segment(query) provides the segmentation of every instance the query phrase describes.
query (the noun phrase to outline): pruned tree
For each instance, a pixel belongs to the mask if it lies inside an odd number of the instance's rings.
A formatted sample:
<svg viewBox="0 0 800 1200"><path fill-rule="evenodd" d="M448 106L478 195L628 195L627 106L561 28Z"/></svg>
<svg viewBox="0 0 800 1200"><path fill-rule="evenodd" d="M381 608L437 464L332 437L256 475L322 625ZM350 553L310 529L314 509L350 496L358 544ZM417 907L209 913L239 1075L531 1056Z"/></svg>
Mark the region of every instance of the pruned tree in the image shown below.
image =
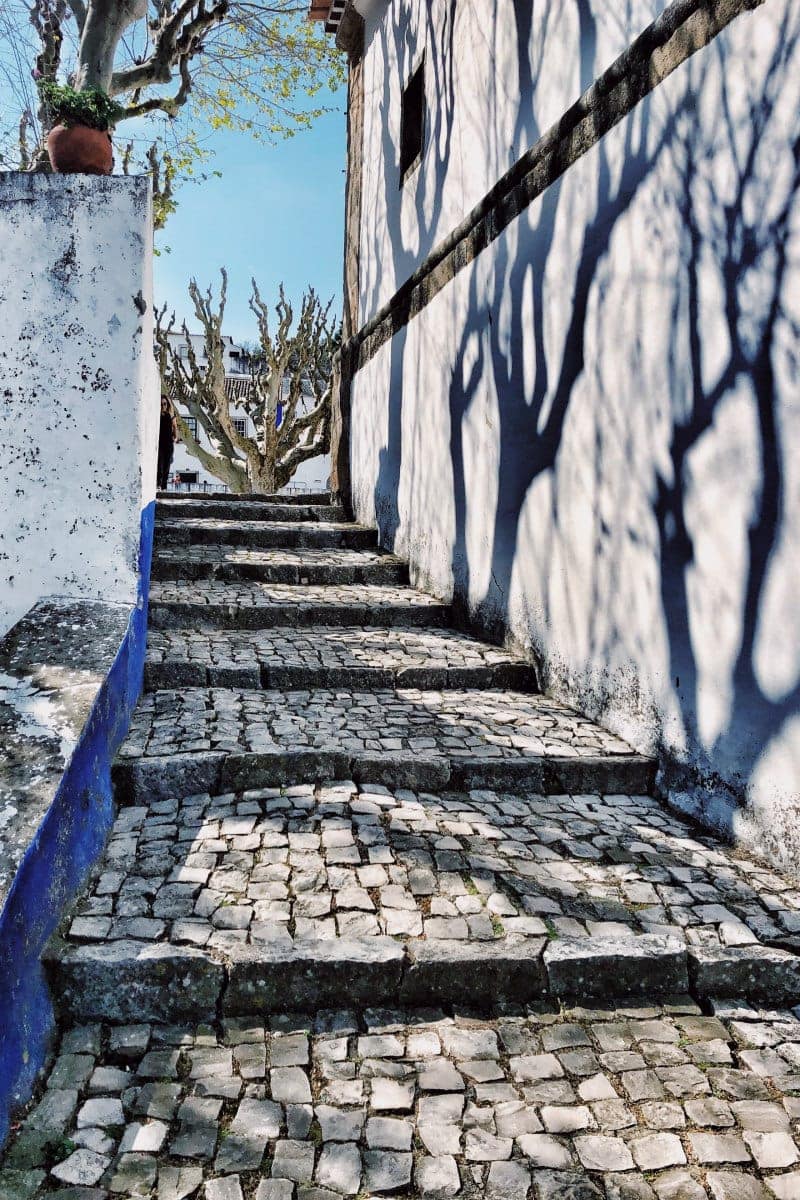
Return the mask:
<svg viewBox="0 0 800 1200"><path fill-rule="evenodd" d="M179 433L190 454L234 492L274 493L288 483L301 463L329 451L333 357L339 343L339 330L331 315L332 300L323 306L312 288L304 294L296 324L294 310L281 285L274 311L277 318L273 331L271 312L253 279L250 306L257 320L258 342L248 354L249 374L232 388L225 369L225 340L222 329L227 296L227 272L222 268L219 298L216 302L211 287L203 293L193 278L188 291L204 338L204 360L198 356L185 321L181 327L183 342L176 338L176 314L167 317L165 308L157 312L156 339L161 381L177 408ZM234 408L249 417L255 430L253 437L237 431ZM197 420L198 437L194 436L182 413ZM202 428L208 449L199 435ZM186 358L180 354L185 343Z"/></svg>
<svg viewBox="0 0 800 1200"><path fill-rule="evenodd" d="M50 124L46 107L39 102L33 82L65 80L78 91L101 89L122 107L121 119L146 118L145 139L137 139L137 158L146 170L146 150L155 137L170 154L178 175L192 175L194 162L203 157L202 129L232 127L271 139L308 126L323 109L308 102L325 88L335 88L343 78L342 62L327 40L304 18L307 7L298 0L14 0L0 2L0 91L17 112L0 112L0 163L24 168L44 166L44 141Z"/></svg>

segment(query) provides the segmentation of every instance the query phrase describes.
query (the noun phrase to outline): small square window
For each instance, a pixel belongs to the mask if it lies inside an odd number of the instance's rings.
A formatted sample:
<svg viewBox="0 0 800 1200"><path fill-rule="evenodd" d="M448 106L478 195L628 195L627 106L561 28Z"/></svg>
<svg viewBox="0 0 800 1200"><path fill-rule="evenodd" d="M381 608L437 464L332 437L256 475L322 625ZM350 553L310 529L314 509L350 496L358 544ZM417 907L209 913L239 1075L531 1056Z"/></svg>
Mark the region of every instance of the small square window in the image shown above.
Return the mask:
<svg viewBox="0 0 800 1200"><path fill-rule="evenodd" d="M193 438L197 440L198 428L198 423L196 418L192 417L184 417L183 420Z"/></svg>
<svg viewBox="0 0 800 1200"><path fill-rule="evenodd" d="M425 96L424 59L411 77L402 95L401 102L400 171L402 185L421 159L424 141L425 123Z"/></svg>
<svg viewBox="0 0 800 1200"><path fill-rule="evenodd" d="M240 436L247 436L247 418L233 418L233 424L236 431Z"/></svg>
<svg viewBox="0 0 800 1200"><path fill-rule="evenodd" d="M181 484L197 484L198 480L198 472L178 472L178 482Z"/></svg>

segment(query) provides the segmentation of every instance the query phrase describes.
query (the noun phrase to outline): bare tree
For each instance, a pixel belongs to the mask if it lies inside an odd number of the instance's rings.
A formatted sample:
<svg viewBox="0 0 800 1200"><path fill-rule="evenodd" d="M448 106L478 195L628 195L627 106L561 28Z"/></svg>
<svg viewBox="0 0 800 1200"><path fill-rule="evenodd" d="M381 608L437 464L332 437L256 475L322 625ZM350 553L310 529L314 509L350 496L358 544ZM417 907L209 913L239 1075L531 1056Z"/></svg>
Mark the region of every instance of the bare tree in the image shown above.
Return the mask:
<svg viewBox="0 0 800 1200"><path fill-rule="evenodd" d="M227 294L227 272L222 269L219 299L216 303L210 286L204 294L193 278L188 289L204 339L205 359L201 365L185 321L182 326L187 357L181 355L182 344L175 339L176 325L174 312L168 320L164 309L157 313L157 352L162 383L178 407L178 429L189 452L235 492L274 493L289 482L300 463L329 451L333 357L339 342L339 332L331 316L331 300L323 307L312 288L305 293L295 326L294 311L281 285L275 312L278 321L273 333L269 309L253 279L250 305L258 324L258 345L248 354L249 374L241 380L225 379L225 341L222 330ZM238 407L251 419L255 432L252 437L237 431L233 410ZM180 410L195 418L211 447L210 451L192 433Z"/></svg>

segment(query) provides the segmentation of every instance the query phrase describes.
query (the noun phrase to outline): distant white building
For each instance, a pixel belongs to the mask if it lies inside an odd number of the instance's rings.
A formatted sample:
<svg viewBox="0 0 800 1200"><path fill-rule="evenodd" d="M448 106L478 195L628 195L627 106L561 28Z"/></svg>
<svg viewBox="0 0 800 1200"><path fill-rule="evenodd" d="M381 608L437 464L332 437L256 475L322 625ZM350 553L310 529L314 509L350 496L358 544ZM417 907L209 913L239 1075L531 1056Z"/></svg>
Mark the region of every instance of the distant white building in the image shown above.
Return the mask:
<svg viewBox="0 0 800 1200"><path fill-rule="evenodd" d="M254 432L253 423L242 408L236 404L236 395L241 395L250 376L248 353L230 337L223 337L227 392L232 401L233 419L240 433L251 436ZM198 459L192 456L183 443L177 442L170 475L170 490L191 490L224 491L228 489L224 483L205 469ZM327 490L330 473L330 455L321 455L301 463L284 492L305 491L314 492ZM212 450L204 431L198 427L197 420L178 406L179 413L203 447ZM189 337L199 365L206 363L204 335L190 332ZM177 349L182 359L187 359L189 353L184 332L174 332L169 335L170 341ZM288 395L288 380L284 380L283 394Z"/></svg>

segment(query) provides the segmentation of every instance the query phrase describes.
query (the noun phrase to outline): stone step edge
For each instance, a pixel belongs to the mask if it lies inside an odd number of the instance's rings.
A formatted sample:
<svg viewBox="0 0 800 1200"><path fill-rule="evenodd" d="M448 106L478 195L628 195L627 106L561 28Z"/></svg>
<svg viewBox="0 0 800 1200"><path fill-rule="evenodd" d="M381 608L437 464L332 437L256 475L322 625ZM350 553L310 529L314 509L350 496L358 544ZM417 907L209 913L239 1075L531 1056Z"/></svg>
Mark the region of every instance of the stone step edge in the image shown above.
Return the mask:
<svg viewBox="0 0 800 1200"><path fill-rule="evenodd" d="M201 661L169 657L160 662L145 662L144 687L147 692L188 687L220 687L227 688L301 690L321 688L352 689L418 688L422 690L460 689L487 690L509 689L534 694L540 692L535 667L522 661L488 666L438 668L419 666L398 667L394 669L375 667L315 667L255 665L228 665L208 666Z"/></svg>
<svg viewBox="0 0 800 1200"><path fill-rule="evenodd" d="M408 585L409 573L407 564L390 556L383 561L364 563L309 563L304 565L288 563L227 562L221 557L218 562L179 561L161 557L157 551L152 560L151 581L185 581L189 582L210 581L225 582L256 581L294 585L319 585L346 586L355 584Z"/></svg>
<svg viewBox="0 0 800 1200"><path fill-rule="evenodd" d="M318 601L301 601L259 606L249 606L236 603L206 604L187 601L168 601L155 598L150 600L149 609L150 627L157 629L171 628L201 628L205 625L222 629L253 629L285 626L300 627L323 625L337 626L366 625L383 628L399 625L414 627L425 626L439 628L452 625L451 607L443 604L417 605L402 601L377 607L367 605Z"/></svg>
<svg viewBox="0 0 800 1200"><path fill-rule="evenodd" d="M251 493L237 494L222 491L195 493L178 493L166 491L158 491L156 495L157 500L178 503L200 503L208 501L221 501L230 503L265 504L326 505L337 506L329 492L315 492L288 494L278 493L256 494Z"/></svg>
<svg viewBox="0 0 800 1200"><path fill-rule="evenodd" d="M254 549L273 549L334 548L375 550L377 546L375 532L366 527L349 524L322 523L315 525L304 525L298 522L279 524L265 522L257 526L251 523L228 529L187 521L156 521L154 545L170 547L220 545Z"/></svg>
<svg viewBox="0 0 800 1200"><path fill-rule="evenodd" d="M255 788L318 782L327 779L342 779L429 792L499 787L510 791L522 789L537 794L650 794L654 785L656 761L637 754L591 757L543 756L512 760L446 757L408 753L404 755L350 754L343 751L308 749L282 749L260 752L215 750L156 756L124 755L124 748L111 769L116 801L122 805L136 804L143 795L152 800L201 793L221 794Z"/></svg>
<svg viewBox="0 0 800 1200"><path fill-rule="evenodd" d="M127 941L73 945L54 938L43 958L60 1019L113 1022L194 1022L266 1012L390 1006L406 1008L449 1005L496 1011L506 1005L542 1001L570 1004L634 997L642 999L691 994L697 1002L731 998L774 1006L792 1006L800 1002L800 957L765 946L710 949L689 946L670 936L644 935L631 938L506 939L503 943L400 942L388 937L296 943L292 946L234 945L223 957L195 947Z"/></svg>
<svg viewBox="0 0 800 1200"><path fill-rule="evenodd" d="M187 519L200 518L223 519L229 514L244 522L269 520L301 524L307 522L339 525L350 523L347 513L340 506L267 503L257 506L243 502L217 500L213 501L157 501L157 519L164 518L177 522Z"/></svg>

